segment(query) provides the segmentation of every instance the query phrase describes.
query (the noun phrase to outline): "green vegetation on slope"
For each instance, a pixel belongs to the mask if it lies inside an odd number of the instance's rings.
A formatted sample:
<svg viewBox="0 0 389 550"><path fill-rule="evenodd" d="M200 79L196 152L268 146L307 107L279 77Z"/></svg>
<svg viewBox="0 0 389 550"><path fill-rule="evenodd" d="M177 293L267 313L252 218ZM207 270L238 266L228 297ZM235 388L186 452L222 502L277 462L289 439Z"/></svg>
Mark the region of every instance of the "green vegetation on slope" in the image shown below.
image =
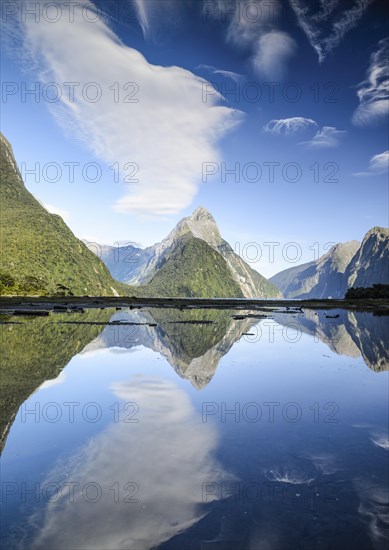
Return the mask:
<svg viewBox="0 0 389 550"><path fill-rule="evenodd" d="M11 147L5 138L0 133L1 159L0 184L0 294L39 295L101 295L128 294L132 290L125 285L115 281L104 264L81 241L77 239L59 216L48 213L34 197L25 188L13 156Z"/></svg>
<svg viewBox="0 0 389 550"><path fill-rule="evenodd" d="M223 297L242 298L243 294L240 288L233 278L223 257L202 240L188 236L184 236L175 245L160 268L149 283L142 288L143 295L152 296L178 297L180 296L205 298L210 297L219 298Z"/></svg>

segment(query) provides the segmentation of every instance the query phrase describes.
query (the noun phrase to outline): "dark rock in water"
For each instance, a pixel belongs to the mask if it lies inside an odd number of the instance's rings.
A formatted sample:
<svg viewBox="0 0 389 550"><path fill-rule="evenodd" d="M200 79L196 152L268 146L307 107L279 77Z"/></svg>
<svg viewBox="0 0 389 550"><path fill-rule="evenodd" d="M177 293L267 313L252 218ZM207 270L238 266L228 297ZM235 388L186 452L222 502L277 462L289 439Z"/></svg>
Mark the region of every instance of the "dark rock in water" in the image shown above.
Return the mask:
<svg viewBox="0 0 389 550"><path fill-rule="evenodd" d="M48 316L50 315L50 311L44 310L15 310L13 315L33 316Z"/></svg>
<svg viewBox="0 0 389 550"><path fill-rule="evenodd" d="M252 319L263 319L267 318L267 315L259 314L249 314L245 315L237 315L233 316L234 321L235 320Z"/></svg>
<svg viewBox="0 0 389 550"><path fill-rule="evenodd" d="M213 324L213 321L209 320L187 320L183 321L169 321L166 323L163 324Z"/></svg>

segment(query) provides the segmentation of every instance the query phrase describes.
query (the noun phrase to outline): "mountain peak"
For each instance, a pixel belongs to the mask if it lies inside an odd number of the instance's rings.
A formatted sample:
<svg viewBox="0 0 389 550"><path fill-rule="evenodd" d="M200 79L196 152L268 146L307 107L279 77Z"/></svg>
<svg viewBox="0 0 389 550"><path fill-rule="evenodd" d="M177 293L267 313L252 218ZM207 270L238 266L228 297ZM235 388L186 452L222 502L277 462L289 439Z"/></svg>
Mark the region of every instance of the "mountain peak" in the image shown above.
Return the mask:
<svg viewBox="0 0 389 550"><path fill-rule="evenodd" d="M382 227L378 226L376 226L372 228L365 234L363 241L364 242L365 242L373 235L379 240L387 240L389 236L389 228Z"/></svg>
<svg viewBox="0 0 389 550"><path fill-rule="evenodd" d="M215 221L211 213L205 208L201 206L195 209L189 218L189 219L193 221L208 220L215 222Z"/></svg>
<svg viewBox="0 0 389 550"><path fill-rule="evenodd" d="M209 211L203 207L197 207L191 215L182 219L177 226L175 231L181 232L182 229L190 231L194 237L202 239L209 244L214 247L221 244L222 240L215 219Z"/></svg>

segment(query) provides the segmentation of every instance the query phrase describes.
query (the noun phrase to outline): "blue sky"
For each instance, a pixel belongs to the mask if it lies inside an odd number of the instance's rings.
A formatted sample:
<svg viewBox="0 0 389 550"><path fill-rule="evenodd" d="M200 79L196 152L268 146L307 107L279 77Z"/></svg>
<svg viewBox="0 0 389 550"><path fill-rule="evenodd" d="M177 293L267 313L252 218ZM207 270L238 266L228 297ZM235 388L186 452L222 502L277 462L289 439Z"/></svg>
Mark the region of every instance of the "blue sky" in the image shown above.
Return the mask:
<svg viewBox="0 0 389 550"><path fill-rule="evenodd" d="M3 48L2 61L2 131L11 142L28 189L50 210L60 213L77 236L101 243L134 242L147 246L165 237L179 219L201 205L211 210L224 237L265 276L325 253L330 243L361 238L374 225L388 225L388 69L385 63L389 48L385 18L389 9L379 0L330 1L204 0L141 0L62 2L15 2L2 3ZM275 258L269 257L269 242L274 243ZM287 247L288 242L297 242L299 248Z"/></svg>

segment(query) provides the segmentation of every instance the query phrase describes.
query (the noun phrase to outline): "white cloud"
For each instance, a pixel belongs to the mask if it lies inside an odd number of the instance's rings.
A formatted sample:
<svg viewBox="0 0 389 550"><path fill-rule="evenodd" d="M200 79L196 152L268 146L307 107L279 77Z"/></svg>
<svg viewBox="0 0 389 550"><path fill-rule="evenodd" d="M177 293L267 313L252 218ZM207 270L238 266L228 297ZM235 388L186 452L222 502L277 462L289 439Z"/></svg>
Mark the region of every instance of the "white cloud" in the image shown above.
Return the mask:
<svg viewBox="0 0 389 550"><path fill-rule="evenodd" d="M321 1L321 10L317 11L317 6L307 0L290 0L290 3L297 17L300 26L305 33L312 46L316 51L321 63L325 58L343 39L346 33L356 26L373 0L356 0L354 6L348 9L342 11L342 5L341 0L331 0L328 2ZM327 26L322 24L327 22ZM329 24L330 30L327 30Z"/></svg>
<svg viewBox="0 0 389 550"><path fill-rule="evenodd" d="M201 181L202 163L206 160L218 161L218 141L242 119L242 113L218 104L222 96L216 92L203 101L203 88L207 81L179 67L164 67L152 65L137 51L122 44L103 20L91 23L83 16L82 9L93 4L74 1L74 20L72 24L64 18L54 24L41 19L38 25L28 17L23 29L25 51L31 52L35 64L41 67L40 78L42 82L77 82L74 102L69 101L64 93L62 97L62 108L52 104L53 113L72 136L76 135L100 158L111 165L117 161L123 172L123 178L130 174L123 167L130 162L139 165L139 172L134 176L139 182L124 184L124 195L116 203L116 210L143 216L164 216L177 213L190 205L196 194ZM101 99L94 103L82 97L79 91L92 82L97 83L97 89L101 93ZM118 82L119 98L116 100L111 87ZM137 102L127 102L130 92ZM136 83L125 91L127 82ZM96 90L92 87L90 95Z"/></svg>
<svg viewBox="0 0 389 550"><path fill-rule="evenodd" d="M357 93L360 103L353 115L352 122L358 126L365 126L378 123L387 117L389 110L389 68L388 64L389 50L389 38L385 38L378 43L378 47L371 57L366 80L359 84Z"/></svg>
<svg viewBox="0 0 389 550"><path fill-rule="evenodd" d="M301 145L317 148L324 147L334 147L338 145L340 136L346 133L333 127L325 126L320 129L316 121L315 120L303 117L291 117L293 118L281 119L274 119L267 123L263 128L264 131L275 135L290 136L295 135L310 134L313 138L299 143Z"/></svg>
<svg viewBox="0 0 389 550"><path fill-rule="evenodd" d="M389 162L389 151L385 151L385 152L378 154L374 155L370 160L369 165L370 163L370 169L376 172L382 172L388 170Z"/></svg>
<svg viewBox="0 0 389 550"><path fill-rule="evenodd" d="M286 64L296 51L296 45L293 39L286 33L278 31L272 31L261 36L257 41L251 61L255 72L264 77L276 80L280 79L284 76Z"/></svg>
<svg viewBox="0 0 389 550"><path fill-rule="evenodd" d="M219 75L225 78L228 78L232 80L237 83L241 82L245 77L244 76L244 75L239 74L232 71L224 70L208 65L201 64L196 67L197 70L204 70L216 75Z"/></svg>
<svg viewBox="0 0 389 550"><path fill-rule="evenodd" d="M45 203L41 203L48 212L52 214L56 214L60 216L66 224L68 224L70 219L70 213L67 211L61 208L56 207L56 206Z"/></svg>
<svg viewBox="0 0 389 550"><path fill-rule="evenodd" d="M303 145L314 148L331 147L336 147L339 143L339 138L347 132L345 131L338 130L334 127L324 126L322 129L318 130L314 137L308 141L301 142L301 145Z"/></svg>
<svg viewBox="0 0 389 550"><path fill-rule="evenodd" d="M274 119L267 123L263 128L264 131L271 133L275 135L288 135L299 134L303 133L307 131L316 131L318 127L317 123L313 120L308 118L300 117L291 117L293 118L281 119Z"/></svg>
<svg viewBox="0 0 389 550"><path fill-rule="evenodd" d="M377 175L382 174L388 171L389 165L389 150L382 153L374 155L370 160L368 169L364 172L359 172L352 174L355 176L366 176Z"/></svg>

